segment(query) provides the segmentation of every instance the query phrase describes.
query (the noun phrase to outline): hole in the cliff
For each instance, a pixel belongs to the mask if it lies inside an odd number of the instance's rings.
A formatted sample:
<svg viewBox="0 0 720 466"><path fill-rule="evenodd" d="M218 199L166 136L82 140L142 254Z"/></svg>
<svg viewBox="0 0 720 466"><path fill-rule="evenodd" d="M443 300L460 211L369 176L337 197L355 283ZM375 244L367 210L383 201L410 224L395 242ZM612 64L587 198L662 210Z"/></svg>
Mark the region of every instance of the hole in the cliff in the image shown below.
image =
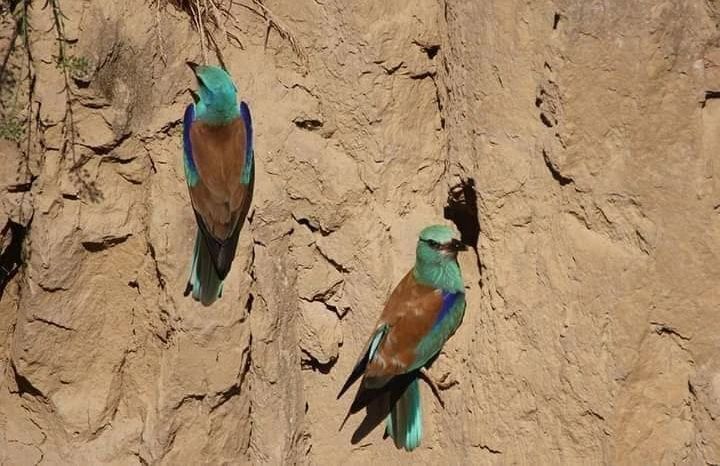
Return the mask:
<svg viewBox="0 0 720 466"><path fill-rule="evenodd" d="M293 121L295 125L299 128L304 129L310 131L314 131L323 127L323 122L317 119L307 118L309 119L302 119L298 118Z"/></svg>
<svg viewBox="0 0 720 466"><path fill-rule="evenodd" d="M545 164L552 176L561 186L565 186L573 181L572 178L567 177L561 174L557 168L552 162L549 155L545 149L543 149L542 152Z"/></svg>
<svg viewBox="0 0 720 466"><path fill-rule="evenodd" d="M436 56L440 49L440 45L435 44L437 45L431 45L424 47L423 46L423 51L427 54L428 58L432 60Z"/></svg>
<svg viewBox="0 0 720 466"><path fill-rule="evenodd" d="M553 30L557 30L561 17L560 13L555 12L557 13L554 14L553 23Z"/></svg>
<svg viewBox="0 0 720 466"><path fill-rule="evenodd" d="M409 77L414 80L420 80L428 78L434 78L436 72L432 71L423 71L415 74L411 74Z"/></svg>
<svg viewBox="0 0 720 466"><path fill-rule="evenodd" d="M318 232L320 227L316 225L307 218L299 218L295 220L297 221L297 223L304 226L313 233Z"/></svg>
<svg viewBox="0 0 720 466"><path fill-rule="evenodd" d="M74 83L77 87L81 89L85 89L89 87L92 81L89 73L85 73L85 74L81 76L79 75L75 75L71 76L72 79Z"/></svg>
<svg viewBox="0 0 720 466"><path fill-rule="evenodd" d="M704 99L701 105L704 108L708 100L719 99L720 97L720 91L716 90L706 90L704 94Z"/></svg>
<svg viewBox="0 0 720 466"><path fill-rule="evenodd" d="M11 12L14 11L17 7L23 0L9 0L9 6L8 4L9 10L7 10Z"/></svg>
<svg viewBox="0 0 720 466"><path fill-rule="evenodd" d="M22 264L22 246L26 233L26 228L10 220L0 233L0 245L4 238L9 237L9 243L5 249L0 255L0 298L3 296L5 288L15 275Z"/></svg>
<svg viewBox="0 0 720 466"><path fill-rule="evenodd" d="M444 218L451 221L455 224L461 235L461 241L465 244L473 248L475 252L479 276L479 286L483 287L482 266L478 249L479 238L481 230L478 208L478 197L474 178L468 178L463 180L458 184L450 188L446 205L444 209Z"/></svg>
<svg viewBox="0 0 720 466"><path fill-rule="evenodd" d="M431 60L435 58L439 51L441 47L439 44L426 44L416 40L414 40L413 43L421 48L421 49L427 56Z"/></svg>
<svg viewBox="0 0 720 466"><path fill-rule="evenodd" d="M553 127L554 125L552 121L550 119L546 114L545 112L541 112L540 115L540 119L545 126L549 128Z"/></svg>
<svg viewBox="0 0 720 466"><path fill-rule="evenodd" d="M405 63L401 61L396 65L388 67L383 66L384 72L388 75L392 75L400 69L404 64Z"/></svg>
<svg viewBox="0 0 720 466"><path fill-rule="evenodd" d="M18 193L29 192L36 177L31 177L28 182L20 183L10 186L6 188L9 193ZM18 179L20 176L18 174Z"/></svg>
<svg viewBox="0 0 720 466"><path fill-rule="evenodd" d="M128 239L130 235L129 234L123 236L104 239L100 241L89 241L81 242L83 248L89 252L99 252L105 250L122 243Z"/></svg>
<svg viewBox="0 0 720 466"><path fill-rule="evenodd" d="M310 232L314 233L319 232L323 236L327 236L332 232L323 229L321 225L317 222L305 217L296 217L295 219L297 223L306 227Z"/></svg>
<svg viewBox="0 0 720 466"><path fill-rule="evenodd" d="M250 294L249 292L247 300L245 304L245 307L247 314L250 314L252 310L252 308L254 301L254 296L251 292Z"/></svg>
<svg viewBox="0 0 720 466"><path fill-rule="evenodd" d="M465 244L472 247L477 251L480 229L475 182L473 178L469 178L450 188L448 195L447 203L444 209L444 218L453 222L458 229L461 235L461 241Z"/></svg>

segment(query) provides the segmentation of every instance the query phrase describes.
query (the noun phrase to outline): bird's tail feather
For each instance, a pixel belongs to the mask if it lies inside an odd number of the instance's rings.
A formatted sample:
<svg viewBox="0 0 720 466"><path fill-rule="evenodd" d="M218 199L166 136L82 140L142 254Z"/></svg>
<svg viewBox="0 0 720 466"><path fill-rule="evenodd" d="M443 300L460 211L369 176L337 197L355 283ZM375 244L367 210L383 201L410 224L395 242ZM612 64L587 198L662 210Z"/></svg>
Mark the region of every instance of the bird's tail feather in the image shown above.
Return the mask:
<svg viewBox="0 0 720 466"><path fill-rule="evenodd" d="M186 295L192 292L192 297L206 306L210 305L222 295L223 281L219 276L212 260L209 249L206 244L201 231L198 231L195 242L192 265L191 266L190 278L184 295Z"/></svg>
<svg viewBox="0 0 720 466"><path fill-rule="evenodd" d="M408 451L412 451L419 446L422 436L422 418L420 393L418 381L416 377L407 387L401 396L393 406L386 421L386 432L392 437L397 448L403 448Z"/></svg>

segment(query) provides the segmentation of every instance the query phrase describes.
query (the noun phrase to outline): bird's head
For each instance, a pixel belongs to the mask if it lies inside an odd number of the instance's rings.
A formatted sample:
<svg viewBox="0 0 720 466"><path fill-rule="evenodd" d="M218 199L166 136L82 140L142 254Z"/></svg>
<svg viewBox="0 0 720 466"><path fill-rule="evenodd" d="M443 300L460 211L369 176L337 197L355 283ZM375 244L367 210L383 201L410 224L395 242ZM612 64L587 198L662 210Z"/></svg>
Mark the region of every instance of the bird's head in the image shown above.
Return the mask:
<svg viewBox="0 0 720 466"><path fill-rule="evenodd" d="M196 76L198 87L197 92L190 90L200 114L206 107L208 110L217 109L221 109L225 107L234 109L237 105L237 89L230 75L222 68L216 66L206 65L201 65L191 62L186 62Z"/></svg>
<svg viewBox="0 0 720 466"><path fill-rule="evenodd" d="M428 264L442 264L448 261L454 261L459 251L466 250L467 246L463 244L460 240L456 239L454 231L450 227L443 225L433 225L423 229L419 236L416 250L417 260Z"/></svg>

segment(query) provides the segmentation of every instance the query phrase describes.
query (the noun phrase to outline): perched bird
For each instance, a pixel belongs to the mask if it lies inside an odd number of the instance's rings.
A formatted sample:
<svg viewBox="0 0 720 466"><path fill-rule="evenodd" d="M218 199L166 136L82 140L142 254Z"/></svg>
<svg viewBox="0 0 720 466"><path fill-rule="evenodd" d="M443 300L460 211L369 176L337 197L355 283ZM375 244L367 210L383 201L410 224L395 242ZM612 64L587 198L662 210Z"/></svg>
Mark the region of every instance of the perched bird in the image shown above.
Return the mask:
<svg viewBox="0 0 720 466"><path fill-rule="evenodd" d="M375 400L383 401L386 405L386 433L392 437L397 448L403 448L410 451L419 446L422 436L422 419L418 378L425 365L438 355L443 345L459 326L462 320L466 305L463 280L457 259L457 253L467 247L454 237L453 230L443 225L433 225L422 230L417 244L415 265L394 289L354 369L338 395L338 400L357 379L363 376L362 383L347 415L355 413Z"/></svg>
<svg viewBox="0 0 720 466"><path fill-rule="evenodd" d="M245 102L237 102L237 89L230 76L224 69L214 66L202 66L187 62L197 78L198 92L190 91L195 101L186 108L183 125L184 167L191 200L198 226L189 280L184 295L190 294L204 305L209 305L222 296L223 282L229 272L236 250L239 234L250 207L253 193L254 179L253 131L249 106Z"/></svg>

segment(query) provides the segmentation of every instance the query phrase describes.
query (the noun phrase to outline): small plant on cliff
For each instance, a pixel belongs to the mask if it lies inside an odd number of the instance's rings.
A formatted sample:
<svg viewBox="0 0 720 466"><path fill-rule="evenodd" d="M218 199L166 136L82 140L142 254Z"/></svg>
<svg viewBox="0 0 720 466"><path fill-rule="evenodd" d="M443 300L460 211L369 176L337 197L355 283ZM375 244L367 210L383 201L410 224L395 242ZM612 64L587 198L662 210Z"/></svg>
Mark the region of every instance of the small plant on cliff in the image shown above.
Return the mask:
<svg viewBox="0 0 720 466"><path fill-rule="evenodd" d="M57 53L54 57L57 68L62 71L66 106L62 129L63 141L60 152L62 158L71 157L71 164L69 170L82 192L88 195L91 200L100 198L101 194L92 182L88 182L83 175L82 168L89 159L88 156L79 155L76 150L76 130L73 104L75 100L72 84L72 79L85 79L90 69L90 63L86 58L69 54L67 50L68 41L65 35L65 21L66 17L63 13L60 4L60 0L46 0L46 6L50 7L53 18L53 28L56 34Z"/></svg>
<svg viewBox="0 0 720 466"><path fill-rule="evenodd" d="M25 121L13 113L11 113L0 120L0 139L7 139L16 142L20 142L25 132Z"/></svg>
<svg viewBox="0 0 720 466"><path fill-rule="evenodd" d="M27 91L29 95L32 91L30 60L28 10L29 0L7 0L0 3L0 19L12 25L12 30L8 47L4 51L0 65L0 138L20 142L25 134L30 135L26 130L27 117L23 114L30 109L30 100L28 96L26 110L18 106L18 98ZM25 59L10 60L18 50L24 51ZM27 89L21 89L21 84L25 82L29 84ZM23 68L27 68L26 75L20 77L23 73Z"/></svg>
<svg viewBox="0 0 720 466"><path fill-rule="evenodd" d="M54 56L56 63L57 69L67 70L73 77L86 75L90 70L90 65L89 61L86 57L70 55L64 56Z"/></svg>
<svg viewBox="0 0 720 466"><path fill-rule="evenodd" d="M0 137L20 142L24 138L26 142L24 153L26 161L37 138L35 134L33 98L35 87L34 59L30 45L32 36L35 32L32 27L30 14L32 2L39 1L41 6L32 9L33 15L50 15L52 22L52 29L40 33L55 33L56 52L52 57L64 80L65 114L61 122L62 140L60 152L63 159L70 158L70 173L86 192L93 192L88 183L83 179L81 169L88 159L79 155L76 151L76 132L73 107L76 98L73 92L73 80L87 80L92 68L87 58L69 53L70 42L65 35L65 22L67 18L62 11L60 0L0 0L0 18L6 25L10 24L12 28L9 47L0 54L0 124Z"/></svg>

